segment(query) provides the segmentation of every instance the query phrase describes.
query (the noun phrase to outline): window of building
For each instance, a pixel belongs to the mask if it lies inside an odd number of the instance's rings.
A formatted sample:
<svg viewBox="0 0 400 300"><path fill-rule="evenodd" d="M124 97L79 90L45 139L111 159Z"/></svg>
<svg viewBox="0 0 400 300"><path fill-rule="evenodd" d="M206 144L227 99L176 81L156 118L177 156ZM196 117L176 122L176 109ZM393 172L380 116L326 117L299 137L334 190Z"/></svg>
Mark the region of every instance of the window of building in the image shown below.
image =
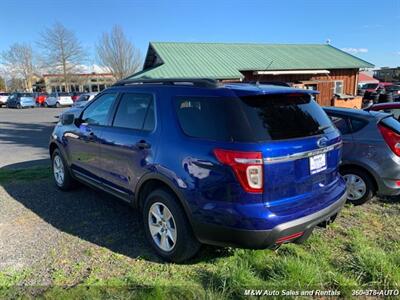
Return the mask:
<svg viewBox="0 0 400 300"><path fill-rule="evenodd" d="M341 80L339 81L335 81L334 84L334 94L343 94L343 81Z"/></svg>

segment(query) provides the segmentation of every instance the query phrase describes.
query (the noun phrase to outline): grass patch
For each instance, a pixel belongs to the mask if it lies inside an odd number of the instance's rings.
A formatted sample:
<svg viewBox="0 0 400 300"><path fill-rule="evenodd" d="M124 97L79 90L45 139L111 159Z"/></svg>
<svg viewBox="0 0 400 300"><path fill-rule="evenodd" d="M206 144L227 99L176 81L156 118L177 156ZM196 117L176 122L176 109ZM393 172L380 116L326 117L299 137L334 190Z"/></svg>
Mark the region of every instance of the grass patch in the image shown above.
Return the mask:
<svg viewBox="0 0 400 300"><path fill-rule="evenodd" d="M36 180L49 178L51 175L51 168L49 167L34 167L36 168L18 169L15 170L11 169L0 169L0 184L2 184L14 181L21 180L25 181L30 180Z"/></svg>
<svg viewBox="0 0 400 300"><path fill-rule="evenodd" d="M107 248L87 243L75 237L70 238L50 255L52 261L45 265L38 263L37 274L48 272L52 284L39 293L46 298L68 299L75 298L121 299L138 297L146 299L247 299L244 293L246 289L277 290L292 290L296 291L311 290L337 290L343 298L352 298L352 289L400 289L400 201L387 203L376 200L362 206L346 206L337 221L326 229L317 229L304 245L286 244L276 251L264 250L224 249L206 248L199 257L190 262L181 265L164 263L151 257L130 257L114 252ZM0 171L0 183L12 180L27 180L47 178L51 175L48 167L21 171ZM26 273L0 273L0 286L7 287L26 284L37 273L33 270L28 277Z"/></svg>

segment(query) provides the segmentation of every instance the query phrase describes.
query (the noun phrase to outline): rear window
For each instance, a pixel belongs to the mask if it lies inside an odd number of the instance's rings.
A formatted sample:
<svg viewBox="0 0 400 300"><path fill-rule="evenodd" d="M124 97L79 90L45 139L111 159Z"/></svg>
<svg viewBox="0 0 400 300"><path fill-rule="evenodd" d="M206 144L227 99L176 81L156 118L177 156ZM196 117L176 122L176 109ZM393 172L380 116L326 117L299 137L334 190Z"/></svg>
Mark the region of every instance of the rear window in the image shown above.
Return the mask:
<svg viewBox="0 0 400 300"><path fill-rule="evenodd" d="M192 137L224 141L252 142L298 138L317 135L332 127L332 123L320 106L306 94L298 94L292 95L285 94L281 95L265 95L249 96L238 98L200 97L178 97L175 102L179 122L185 134Z"/></svg>
<svg viewBox="0 0 400 300"><path fill-rule="evenodd" d="M400 122L395 119L392 117L388 117L381 120L381 122L382 124L396 132L398 134L400 134Z"/></svg>
<svg viewBox="0 0 400 300"><path fill-rule="evenodd" d="M365 89L374 89L378 87L378 84L366 84L362 87Z"/></svg>
<svg viewBox="0 0 400 300"><path fill-rule="evenodd" d="M389 91L396 91L400 90L400 86L396 85L394 85L386 87L386 90Z"/></svg>

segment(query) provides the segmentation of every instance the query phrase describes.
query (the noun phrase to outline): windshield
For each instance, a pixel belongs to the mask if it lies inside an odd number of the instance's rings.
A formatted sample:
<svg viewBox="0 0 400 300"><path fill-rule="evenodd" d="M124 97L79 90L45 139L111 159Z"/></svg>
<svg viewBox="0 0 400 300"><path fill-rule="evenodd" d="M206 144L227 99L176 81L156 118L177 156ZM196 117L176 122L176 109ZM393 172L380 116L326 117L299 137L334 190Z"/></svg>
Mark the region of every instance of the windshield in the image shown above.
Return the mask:
<svg viewBox="0 0 400 300"><path fill-rule="evenodd" d="M389 91L395 91L400 90L400 86L398 85L393 85L386 87L386 90Z"/></svg>
<svg viewBox="0 0 400 300"><path fill-rule="evenodd" d="M332 127L332 123L320 106L306 94L260 95L235 98L201 97L178 97L175 102L178 118L183 131L189 136L214 140L248 142L255 142L271 140L278 140L305 137L320 134Z"/></svg>

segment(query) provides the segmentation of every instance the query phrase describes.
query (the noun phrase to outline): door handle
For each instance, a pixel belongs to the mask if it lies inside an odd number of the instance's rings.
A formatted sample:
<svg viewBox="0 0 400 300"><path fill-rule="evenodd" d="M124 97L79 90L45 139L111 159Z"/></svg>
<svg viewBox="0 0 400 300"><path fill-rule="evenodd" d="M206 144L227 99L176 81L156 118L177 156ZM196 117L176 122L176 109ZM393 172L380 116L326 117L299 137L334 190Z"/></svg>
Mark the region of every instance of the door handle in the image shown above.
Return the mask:
<svg viewBox="0 0 400 300"><path fill-rule="evenodd" d="M143 140L140 141L136 143L136 147L138 147L140 149L147 149L151 148L151 145L145 141Z"/></svg>

